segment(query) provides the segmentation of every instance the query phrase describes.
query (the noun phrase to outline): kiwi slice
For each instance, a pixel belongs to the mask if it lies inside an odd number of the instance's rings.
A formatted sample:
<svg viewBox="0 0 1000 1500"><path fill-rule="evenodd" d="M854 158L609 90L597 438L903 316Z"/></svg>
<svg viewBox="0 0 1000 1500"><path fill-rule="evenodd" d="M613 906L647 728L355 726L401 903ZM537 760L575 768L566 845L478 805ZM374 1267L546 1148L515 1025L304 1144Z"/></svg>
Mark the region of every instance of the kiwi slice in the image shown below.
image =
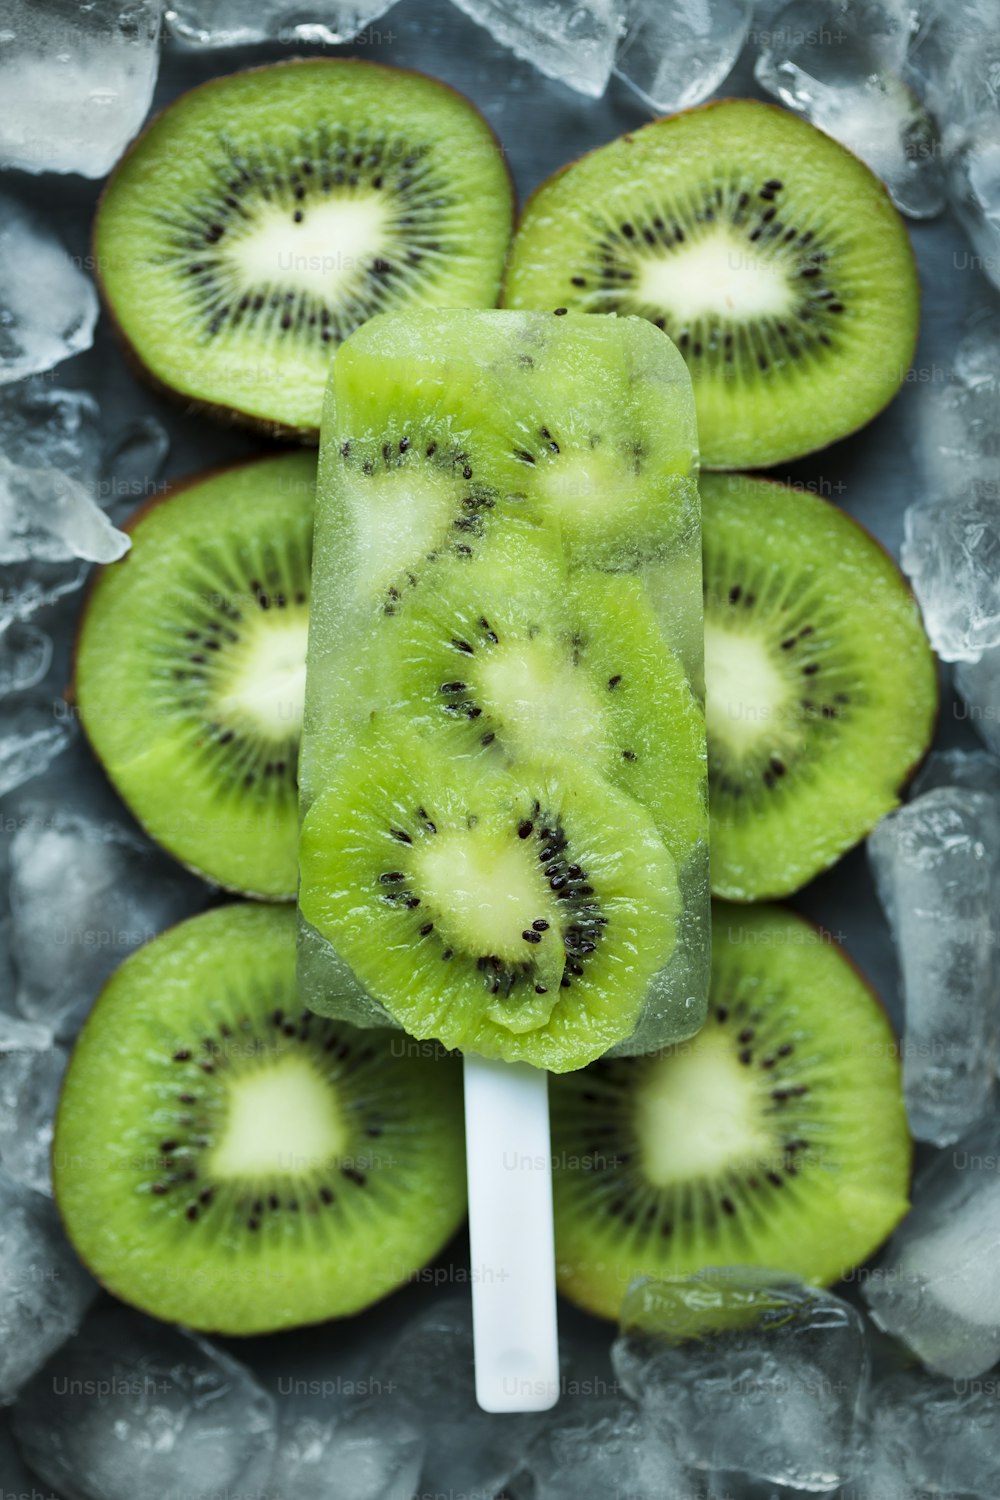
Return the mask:
<svg viewBox="0 0 1000 1500"><path fill-rule="evenodd" d="M832 138L784 110L754 101L728 99L651 123L589 154L550 178L529 201L512 248L504 293L506 306L640 314L668 332L686 360L694 383L703 467L726 469L764 467L823 447L866 423L890 400L907 374L916 342L920 298L914 260L904 224L875 174Z"/></svg>
<svg viewBox="0 0 1000 1500"><path fill-rule="evenodd" d="M303 711L316 456L291 452L197 477L156 499L129 522L133 546L123 562L99 571L83 612L76 652L75 693L83 727L114 785L148 832L183 863L225 887L271 899L292 899L297 884L297 763Z"/></svg>
<svg viewBox="0 0 1000 1500"><path fill-rule="evenodd" d="M364 1309L419 1270L455 1232L465 1209L460 1075L451 1059L399 1050L386 1031L359 1032L304 1010L295 982L295 917L293 909L237 904L194 917L151 942L123 963L101 995L72 1054L58 1110L53 1151L54 1193L68 1233L82 1259L109 1291L157 1317L194 1328L246 1335L323 1320Z"/></svg>
<svg viewBox="0 0 1000 1500"><path fill-rule="evenodd" d="M650 980L673 951L680 903L674 865L644 807L579 764L520 763L515 777L481 757L443 756L438 738L423 739L408 715L389 715L359 743L304 818L300 851L302 913L410 1036L435 1038L449 1047L560 1071L581 1066L631 1034Z"/></svg>
<svg viewBox="0 0 1000 1500"><path fill-rule="evenodd" d="M281 63L217 78L180 97L147 128L113 172L99 206L95 228L95 262L108 308L139 364L158 384L207 409L274 430L316 436L331 350L371 314L413 305L494 306L512 224L512 189L501 149L485 120L467 100L432 78L368 62L316 58Z"/></svg>
<svg viewBox="0 0 1000 1500"><path fill-rule="evenodd" d="M864 837L898 801L899 790L927 749L933 732L938 700L935 663L913 598L896 564L852 518L819 496L739 475L702 479L705 607L705 654L712 882L714 893L742 901L792 893Z"/></svg>
<svg viewBox="0 0 1000 1500"><path fill-rule="evenodd" d="M746 1265L775 1268L817 1284L829 1284L868 1257L906 1212L911 1154L895 1038L877 997L829 937L792 912L775 906L743 908L716 903L713 926L713 968L708 1021L697 1037L648 1057L606 1059L552 1084L554 1195L559 1284L566 1295L595 1314L615 1319L630 1281L639 1276L670 1278L711 1266Z"/></svg>
<svg viewBox="0 0 1000 1500"><path fill-rule="evenodd" d="M489 538L471 559L447 559L416 595L377 659L390 698L422 733L445 732L448 756L482 750L513 767L526 761L582 762L647 807L668 850L679 865L706 834L706 806L697 793L705 778L704 717L679 661L666 646L640 577L614 576L591 568L568 572L552 532L511 526Z"/></svg>

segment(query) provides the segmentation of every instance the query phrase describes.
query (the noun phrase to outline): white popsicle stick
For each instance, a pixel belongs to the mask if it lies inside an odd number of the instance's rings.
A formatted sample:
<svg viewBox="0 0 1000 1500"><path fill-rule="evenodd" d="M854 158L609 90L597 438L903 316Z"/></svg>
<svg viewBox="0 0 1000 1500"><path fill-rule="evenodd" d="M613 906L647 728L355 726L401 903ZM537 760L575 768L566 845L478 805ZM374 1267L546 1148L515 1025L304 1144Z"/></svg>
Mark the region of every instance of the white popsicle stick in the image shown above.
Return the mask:
<svg viewBox="0 0 1000 1500"><path fill-rule="evenodd" d="M469 1197L476 1399L482 1410L497 1413L544 1411L555 1405L559 1394L559 1360L556 1308L551 1156L547 1073L524 1064L512 1065L470 1056L464 1059L466 1150Z"/></svg>

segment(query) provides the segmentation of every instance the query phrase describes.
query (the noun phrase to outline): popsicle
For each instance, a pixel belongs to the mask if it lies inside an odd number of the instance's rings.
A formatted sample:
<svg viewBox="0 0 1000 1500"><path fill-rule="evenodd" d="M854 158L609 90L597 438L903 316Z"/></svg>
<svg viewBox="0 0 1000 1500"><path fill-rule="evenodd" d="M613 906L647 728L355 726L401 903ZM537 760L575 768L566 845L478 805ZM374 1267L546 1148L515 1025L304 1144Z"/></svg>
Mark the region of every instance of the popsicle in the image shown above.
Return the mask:
<svg viewBox="0 0 1000 1500"><path fill-rule="evenodd" d="M433 310L372 319L336 354L323 418L301 779L300 981L309 1004L360 1025L393 1025L468 1053L563 1072L604 1054L646 1052L693 1034L705 1018L708 903L704 728L701 695L702 608L696 430L690 378L670 339L643 319Z"/></svg>
<svg viewBox="0 0 1000 1500"><path fill-rule="evenodd" d="M301 775L299 984L310 1006L365 1026L389 1026L466 1053L466 1117L477 1395L488 1411L545 1408L559 1393L546 1071L571 1071L604 1054L646 1052L692 1034L704 1020L708 974L708 890L700 533L694 400L685 364L666 336L645 320L529 313L438 311L372 319L336 354L323 417Z"/></svg>

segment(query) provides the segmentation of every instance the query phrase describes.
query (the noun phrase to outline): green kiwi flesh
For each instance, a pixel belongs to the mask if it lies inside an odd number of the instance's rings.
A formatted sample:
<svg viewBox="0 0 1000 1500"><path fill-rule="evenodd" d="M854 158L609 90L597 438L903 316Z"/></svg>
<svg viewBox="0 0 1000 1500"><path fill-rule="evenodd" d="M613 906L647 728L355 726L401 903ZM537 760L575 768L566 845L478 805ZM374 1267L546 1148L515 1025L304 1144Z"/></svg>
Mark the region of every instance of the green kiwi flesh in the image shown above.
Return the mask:
<svg viewBox="0 0 1000 1500"><path fill-rule="evenodd" d="M113 1294L164 1320L229 1334L255 1334L353 1313L373 1303L420 1270L458 1228L464 1209L461 1085L455 1062L426 1048L410 1056L384 1031L359 1032L304 1010L295 982L295 916L291 908L237 904L193 918L151 942L123 963L101 994L73 1052L58 1108L53 1153L54 1193L70 1239L91 1271Z"/></svg>
<svg viewBox="0 0 1000 1500"><path fill-rule="evenodd" d="M224 887L270 899L293 899L297 881L297 774L304 696L316 460L308 453L288 453L200 476L143 508L129 525L133 545L125 559L98 572L84 611L77 642L75 692L82 725L114 785L148 832L180 861Z"/></svg>
<svg viewBox="0 0 1000 1500"><path fill-rule="evenodd" d="M724 100L651 123L589 154L548 179L528 203L512 248L503 295L506 306L640 314L667 331L689 364L695 391L703 468L726 469L766 467L825 446L869 421L892 397L906 376L915 345L920 306L915 263L903 222L875 174L836 141L787 111L749 100Z"/></svg>
<svg viewBox="0 0 1000 1500"><path fill-rule="evenodd" d="M791 894L857 843L898 803L900 789L925 752L933 734L938 698L936 666L916 605L899 568L871 536L839 508L819 496L741 475L702 477L706 692L713 892L737 901Z"/></svg>
<svg viewBox="0 0 1000 1500"><path fill-rule="evenodd" d="M576 761L593 769L648 808L670 854L679 866L704 836L705 805L696 792L704 777L704 716L679 660L667 647L640 577L608 574L590 567L568 570L552 532L511 523L482 541L472 557L446 557L419 589L380 626L379 670L387 679L391 701L404 709L419 734L444 736L445 755L487 753L491 760L512 767L525 760Z"/></svg>
<svg viewBox="0 0 1000 1500"><path fill-rule="evenodd" d="M830 1284L869 1256L906 1212L911 1150L903 1104L896 1040L875 995L829 937L792 912L776 906L738 907L715 903L713 927L713 969L708 1021L697 1037L646 1058L602 1059L583 1071L555 1080L552 1089L555 1221L559 1284L566 1296L600 1317L616 1318L629 1284L639 1276L668 1279L713 1266L741 1265L774 1268L816 1284Z"/></svg>
<svg viewBox="0 0 1000 1500"><path fill-rule="evenodd" d="M153 380L191 402L274 430L316 436L331 350L370 314L412 305L493 307L512 225L512 190L501 150L487 123L469 102L432 78L368 62L314 58L279 63L214 79L180 97L151 124L114 170L101 201L95 225L95 256L105 300L126 343Z"/></svg>
<svg viewBox="0 0 1000 1500"><path fill-rule="evenodd" d="M421 739L408 715L385 716L377 730L363 737L304 818L300 849L302 914L412 1037L435 1037L447 1046L560 1072L598 1056L632 1032L650 981L673 951L680 903L674 866L646 809L579 764L524 762L508 773L482 759L443 754L440 742Z"/></svg>

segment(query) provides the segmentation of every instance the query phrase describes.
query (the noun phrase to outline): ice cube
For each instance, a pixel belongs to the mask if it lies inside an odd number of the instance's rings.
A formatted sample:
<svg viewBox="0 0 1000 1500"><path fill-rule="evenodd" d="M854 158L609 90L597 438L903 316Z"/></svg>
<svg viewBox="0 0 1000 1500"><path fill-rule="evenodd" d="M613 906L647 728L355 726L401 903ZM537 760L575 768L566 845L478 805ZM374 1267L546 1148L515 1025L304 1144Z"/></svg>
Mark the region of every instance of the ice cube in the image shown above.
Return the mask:
<svg viewBox="0 0 1000 1500"><path fill-rule="evenodd" d="M986 750L968 751L951 749L933 752L927 759L912 784L911 791L914 796L942 787L956 787L1000 796L1000 760ZM996 665L1000 671L1000 659Z"/></svg>
<svg viewBox="0 0 1000 1500"><path fill-rule="evenodd" d="M112 562L121 557L130 546L130 538L116 529L85 488L69 476L54 469L28 469L14 464L0 453L0 564L18 564L36 560L42 563L65 563L74 558L95 562Z"/></svg>
<svg viewBox="0 0 1000 1500"><path fill-rule="evenodd" d="M95 1284L81 1267L61 1230L55 1209L49 1199L18 1182L0 1168L0 1405L7 1403L78 1326L96 1292Z"/></svg>
<svg viewBox="0 0 1000 1500"><path fill-rule="evenodd" d="M286 1412L282 1415L274 1464L267 1492L268 1500L411 1500L418 1487L425 1445L419 1430L399 1411L387 1413L368 1401L345 1414L322 1418Z"/></svg>
<svg viewBox="0 0 1000 1500"><path fill-rule="evenodd" d="M71 1034L95 998L104 981L130 951L203 905L207 889L126 827L73 812L30 806L20 818L10 846L10 895L13 924L13 957L18 976L17 1006L23 1015Z"/></svg>
<svg viewBox="0 0 1000 1500"><path fill-rule="evenodd" d="M922 499L906 509L901 564L913 583L930 641L938 655L946 661L976 661L983 651L1000 643L1000 484L992 489L985 484L973 484L966 493L945 499ZM963 392L967 396L990 394L981 388Z"/></svg>
<svg viewBox="0 0 1000 1500"><path fill-rule="evenodd" d="M101 1305L87 1318L79 1332L23 1391L11 1419L17 1441L32 1470L69 1500L211 1500L224 1496L256 1500L266 1483L274 1453L276 1433L275 1403L241 1364L203 1340L111 1305Z"/></svg>
<svg viewBox="0 0 1000 1500"><path fill-rule="evenodd" d="M286 0L176 0L166 9L164 21L171 34L187 44L205 47L218 47L275 41L286 43L334 44L350 41L385 13L396 0L314 0L307 5Z"/></svg>
<svg viewBox="0 0 1000 1500"><path fill-rule="evenodd" d="M152 417L145 417L131 423L114 435L105 450L102 467L102 502L116 523L126 517L139 506L163 491L160 476L169 451L170 439L162 424Z"/></svg>
<svg viewBox="0 0 1000 1500"><path fill-rule="evenodd" d="M868 840L868 853L879 896L893 933L904 993L903 1085L910 1130L916 1138L940 1145L952 1144L991 1108L1000 1049L1000 1009L998 1002L997 934L992 923L1000 891L1000 801L990 793L944 786L928 792L882 819Z"/></svg>
<svg viewBox="0 0 1000 1500"><path fill-rule="evenodd" d="M150 104L158 70L161 0L6 0L0 18L0 97L5 102L0 119L0 165L37 173L51 171L96 178L107 174L142 123Z"/></svg>
<svg viewBox="0 0 1000 1500"><path fill-rule="evenodd" d="M0 1012L0 1167L11 1177L42 1193L51 1194L50 1157L56 1101L67 1061L67 1052L54 1043L52 1033L45 1027Z"/></svg>
<svg viewBox="0 0 1000 1500"><path fill-rule="evenodd" d="M956 350L954 361L954 372L959 381L966 386L985 385L994 389L1000 382L1000 312L991 310L975 318Z"/></svg>
<svg viewBox="0 0 1000 1500"><path fill-rule="evenodd" d="M128 541L115 531L93 500L99 493L101 438L98 406L83 392L54 389L38 378L0 388L0 563L4 575L0 603L0 628L14 619L23 619L81 586L87 570L70 543L106 557L119 555Z"/></svg>
<svg viewBox="0 0 1000 1500"><path fill-rule="evenodd" d="M638 1401L653 1427L665 1437L682 1462L703 1470L744 1472L754 1478L805 1489L830 1490L850 1477L855 1459L857 1412L868 1383L868 1360L862 1318L847 1302L782 1274L744 1267L710 1268L672 1281L639 1281L628 1293L622 1307L622 1330L611 1357L625 1391Z"/></svg>
<svg viewBox="0 0 1000 1500"><path fill-rule="evenodd" d="M620 16L618 0L454 0L458 7L490 32L496 40L548 76L587 96L600 97L605 93L619 40Z"/></svg>
<svg viewBox="0 0 1000 1500"><path fill-rule="evenodd" d="M885 1500L910 1500L924 1493L936 1496L958 1494L992 1500L1000 1493L1000 1417L994 1381L950 1381L912 1370L899 1372L878 1383L872 1394L869 1444L877 1470L895 1478L896 1492L886 1492Z"/></svg>
<svg viewBox="0 0 1000 1500"><path fill-rule="evenodd" d="M634 1404L624 1399L609 1397L562 1402L546 1417L545 1428L529 1449L527 1467L534 1479L536 1500L578 1500L582 1496L613 1496L620 1500L660 1500L667 1494L674 1500L696 1500L701 1490L696 1480L687 1476L667 1443Z"/></svg>
<svg viewBox="0 0 1000 1500"><path fill-rule="evenodd" d="M993 1117L977 1126L959 1145L938 1153L915 1181L912 1194L914 1206L893 1237L879 1265L869 1273L862 1287L877 1325L908 1345L931 1370L958 1378L976 1378L1000 1360L1000 1120Z"/></svg>
<svg viewBox="0 0 1000 1500"><path fill-rule="evenodd" d="M521 1467L524 1447L540 1423L536 1415L490 1415L481 1410L475 1400L471 1308L468 1297L441 1300L411 1321L388 1356L377 1364L373 1378L393 1394L391 1398L416 1423L426 1439L426 1451L420 1493L464 1495L465 1500L492 1500Z"/></svg>
<svg viewBox="0 0 1000 1500"><path fill-rule="evenodd" d="M43 698L22 698L4 705L2 727L0 731L0 797L5 795L43 772L68 746L73 736L74 728L72 720L59 710L61 706Z"/></svg>
<svg viewBox="0 0 1000 1500"><path fill-rule="evenodd" d="M40 218L8 195L0 193L0 386L47 370L67 358L91 347L98 310L97 295L93 285ZM0 79L4 68L0 61Z"/></svg>
<svg viewBox="0 0 1000 1500"><path fill-rule="evenodd" d="M968 720L985 743L996 755L1000 755L1000 646L983 652L978 661L957 663L954 672L954 684L964 704Z"/></svg>
<svg viewBox="0 0 1000 1500"><path fill-rule="evenodd" d="M995 285L1000 286L1000 115L982 118L949 156L948 179L951 202L973 245L973 262Z"/></svg>
<svg viewBox="0 0 1000 1500"><path fill-rule="evenodd" d="M625 30L614 69L655 112L670 112L693 106L708 97L729 75L747 38L753 12L753 0L630 0L624 10Z"/></svg>
<svg viewBox="0 0 1000 1500"><path fill-rule="evenodd" d="M888 0L794 0L775 17L755 64L755 78L770 94L854 151L883 179L899 209L913 217L931 217L941 211L945 200L945 174L936 125L910 83L903 76L910 34L909 15L904 6Z"/></svg>
<svg viewBox="0 0 1000 1500"><path fill-rule="evenodd" d="M34 626L11 622L6 627L0 626L0 697L24 691L36 685L46 674L51 663L53 647L49 635Z"/></svg>

